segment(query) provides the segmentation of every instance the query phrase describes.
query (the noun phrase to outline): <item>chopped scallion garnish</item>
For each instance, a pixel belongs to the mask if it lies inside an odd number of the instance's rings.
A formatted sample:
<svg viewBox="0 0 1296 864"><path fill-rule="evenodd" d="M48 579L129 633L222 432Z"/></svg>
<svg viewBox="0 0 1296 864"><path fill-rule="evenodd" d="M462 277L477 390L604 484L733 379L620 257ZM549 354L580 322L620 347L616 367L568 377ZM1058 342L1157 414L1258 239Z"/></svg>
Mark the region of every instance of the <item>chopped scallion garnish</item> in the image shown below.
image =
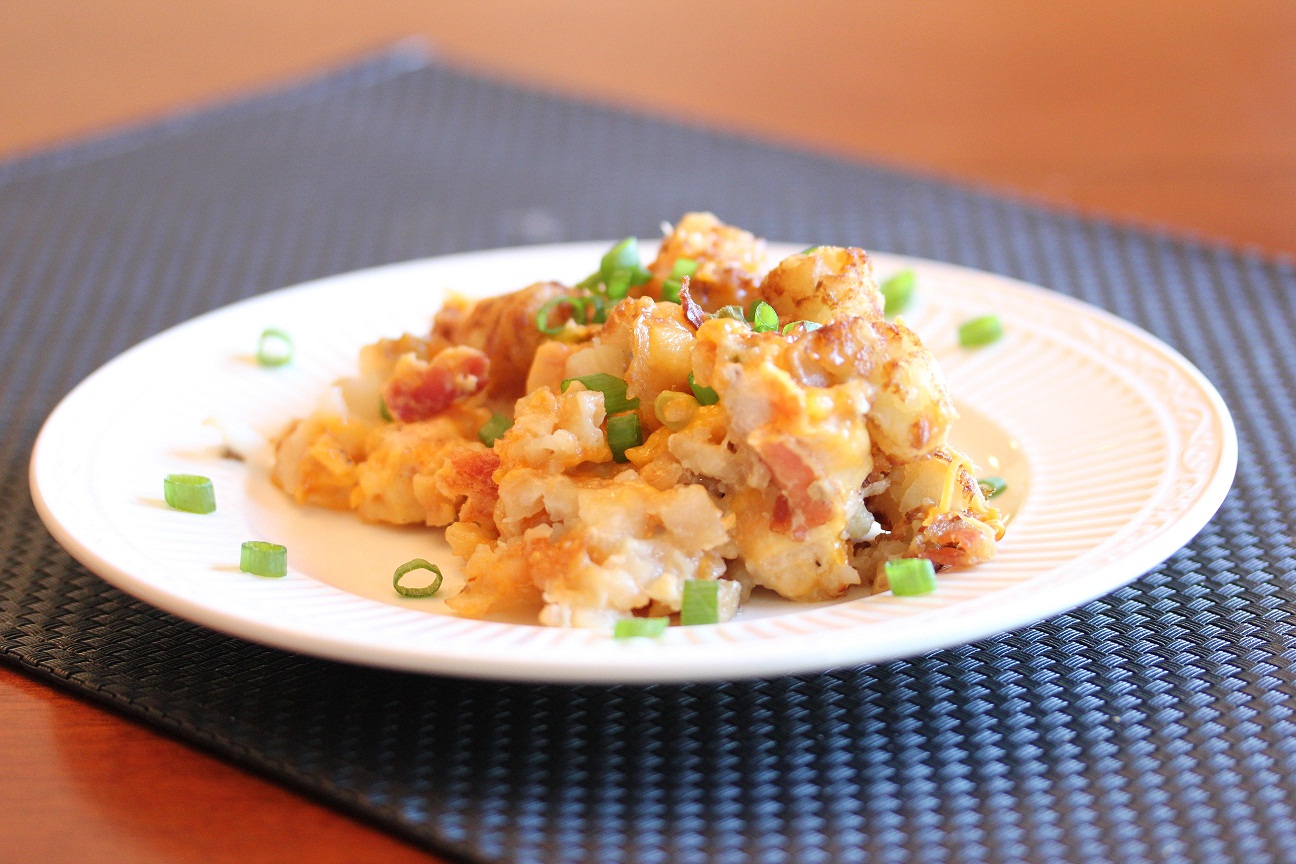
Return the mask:
<svg viewBox="0 0 1296 864"><path fill-rule="evenodd" d="M571 310L571 319L579 324L587 324L587 307L583 298L562 296L553 298L544 303L537 312L536 318L537 328L546 335L555 336L562 333L566 325L565 321L554 327L549 326L549 319L552 313L560 306L566 304Z"/></svg>
<svg viewBox="0 0 1296 864"><path fill-rule="evenodd" d="M206 514L216 511L213 482L205 476L184 474L169 474L164 479L164 497L167 504L174 509L197 514Z"/></svg>
<svg viewBox="0 0 1296 864"><path fill-rule="evenodd" d="M697 261L689 258L682 257L676 259L673 263L669 278L679 280L686 276L692 276L697 270L699 265Z"/></svg>
<svg viewBox="0 0 1296 864"><path fill-rule="evenodd" d="M719 583L714 580L705 580L689 579L684 582L680 621L681 625L702 625L719 623Z"/></svg>
<svg viewBox="0 0 1296 864"><path fill-rule="evenodd" d="M791 322L783 326L782 333L787 334L797 328L803 328L807 332L819 329L824 325L808 320L799 320Z"/></svg>
<svg viewBox="0 0 1296 864"><path fill-rule="evenodd" d="M879 288L884 300L884 315L893 315L903 311L911 303L916 283L916 273L911 269L906 269L897 273L883 282Z"/></svg>
<svg viewBox="0 0 1296 864"><path fill-rule="evenodd" d="M665 617L653 617L651 618L623 618L616 622L613 635L615 639L625 639L641 637L650 638L659 637L665 633L669 623L669 619Z"/></svg>
<svg viewBox="0 0 1296 864"><path fill-rule="evenodd" d="M627 399L626 394L628 385L625 380L606 373L596 373L589 375L576 377L563 380L560 386L562 392L566 392L573 381L579 381L588 389L603 393L605 404L605 414L610 415L637 409L640 403L639 398Z"/></svg>
<svg viewBox="0 0 1296 864"><path fill-rule="evenodd" d="M262 541L246 541L241 545L240 570L263 577L283 577L287 574L286 551L285 546Z"/></svg>
<svg viewBox="0 0 1296 864"><path fill-rule="evenodd" d="M1002 325L998 315L990 314L971 319L959 326L958 333L959 343L964 347L977 347L989 344L999 339L1002 335Z"/></svg>
<svg viewBox="0 0 1296 864"><path fill-rule="evenodd" d="M261 332L257 345L256 358L259 364L266 367L276 367L288 364L292 359L294 351L294 344L289 334L280 328L266 328Z"/></svg>
<svg viewBox="0 0 1296 864"><path fill-rule="evenodd" d="M650 280L653 274L641 266L636 238L628 237L613 246L601 259L599 269L575 286L582 291L596 293L601 285L606 298L618 301L626 296L630 287L641 285ZM594 319L587 316L583 323L591 323Z"/></svg>
<svg viewBox="0 0 1296 864"><path fill-rule="evenodd" d="M682 393L668 390L660 393L654 403L654 413L656 417L664 426L673 431L680 431L687 426L695 414L699 404L695 397Z"/></svg>
<svg viewBox="0 0 1296 864"><path fill-rule="evenodd" d="M637 244L637 239L633 237L627 237L612 247L601 259L599 273L604 284L610 284L617 270L623 269L632 271L640 266L640 259Z"/></svg>
<svg viewBox="0 0 1296 864"><path fill-rule="evenodd" d="M681 280L675 279L668 279L663 282L661 293L661 301L665 302L680 303L683 284Z"/></svg>
<svg viewBox="0 0 1296 864"><path fill-rule="evenodd" d="M397 593L405 597L414 598L421 598L433 596L441 587L443 580L443 576L438 566L432 564L424 559L416 558L402 565L395 570L393 578L393 586ZM421 587L408 587L401 584L402 577L414 570L424 570L432 572L435 578L428 585Z"/></svg>
<svg viewBox="0 0 1296 864"><path fill-rule="evenodd" d="M513 421L505 415L496 412L483 426L478 433L479 439L488 447L492 447L497 439L513 426Z"/></svg>
<svg viewBox="0 0 1296 864"><path fill-rule="evenodd" d="M715 389L697 384L691 372L688 377L688 383L695 397L700 405L712 405L718 403L719 399L718 393Z"/></svg>
<svg viewBox="0 0 1296 864"><path fill-rule="evenodd" d="M633 269L626 267L615 269L606 283L606 292L608 299L619 300L626 297L630 288L633 275Z"/></svg>
<svg viewBox="0 0 1296 864"><path fill-rule="evenodd" d="M601 295L593 294L588 296L577 298L577 302L581 307L584 324L605 323L608 309L607 300Z"/></svg>
<svg viewBox="0 0 1296 864"><path fill-rule="evenodd" d="M629 412L609 417L607 423L607 440L615 461L621 463L629 461L624 452L630 448L640 446L643 442L639 417L637 413Z"/></svg>
<svg viewBox="0 0 1296 864"><path fill-rule="evenodd" d="M901 558L886 562L884 569L890 589L895 596L915 596L933 592L936 587L936 578L934 566L930 560L922 558Z"/></svg>
<svg viewBox="0 0 1296 864"><path fill-rule="evenodd" d="M381 418L386 422L394 422L394 418L390 411L384 398L380 396L379 399L379 413Z"/></svg>
<svg viewBox="0 0 1296 864"><path fill-rule="evenodd" d="M1006 489L1006 482L1002 477L994 476L988 476L979 479L978 483L984 497L988 499L998 495Z"/></svg>
<svg viewBox="0 0 1296 864"><path fill-rule="evenodd" d="M769 332L778 330L779 324L778 316L774 308L764 301L758 301L753 308L751 317L753 330L757 332Z"/></svg>
<svg viewBox="0 0 1296 864"><path fill-rule="evenodd" d="M714 317L719 318L727 318L746 322L747 318L741 306L737 305L726 305L717 310Z"/></svg>
<svg viewBox="0 0 1296 864"><path fill-rule="evenodd" d="M805 255L813 253L817 251L822 248L819 244L805 248L798 254Z"/></svg>

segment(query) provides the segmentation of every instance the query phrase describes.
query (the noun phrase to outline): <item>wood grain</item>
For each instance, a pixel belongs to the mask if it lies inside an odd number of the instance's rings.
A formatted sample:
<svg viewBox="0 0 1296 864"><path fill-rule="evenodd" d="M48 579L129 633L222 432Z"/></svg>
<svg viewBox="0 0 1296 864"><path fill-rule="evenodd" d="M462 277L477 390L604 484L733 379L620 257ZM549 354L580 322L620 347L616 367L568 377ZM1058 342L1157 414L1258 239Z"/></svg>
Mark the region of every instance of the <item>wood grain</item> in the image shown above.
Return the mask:
<svg viewBox="0 0 1296 864"><path fill-rule="evenodd" d="M373 860L401 864L441 860L295 794L88 703L0 666L0 766L0 861L43 862L231 862L254 864L302 860L320 864Z"/></svg>
<svg viewBox="0 0 1296 864"><path fill-rule="evenodd" d="M1091 0L1061 4L1006 0L924 3L750 0L741 6L698 0L666 0L642 7L585 0L464 4L422 0L169 2L165 0L46 0L0 6L0 154L14 153L115 124L138 121L203 100L219 99L417 33L452 61L512 79L808 146L948 174L1058 202L1275 250L1296 252L1296 36L1296 4L1250 0L1234 2Z"/></svg>
<svg viewBox="0 0 1296 864"><path fill-rule="evenodd" d="M872 159L1018 192L1044 200L1289 254L1296 249L1296 5L1284 2L1238 2L1087 0L1064 4L1001 0L952 0L942 3L750 0L744 4L680 0L635 5L578 0L454 3L423 0L215 0L110 2L106 0L8 0L0 12L0 158L259 88L413 34L425 38L449 61L511 80L836 153ZM0 860L258 861L435 860L370 828L79 700L0 668Z"/></svg>

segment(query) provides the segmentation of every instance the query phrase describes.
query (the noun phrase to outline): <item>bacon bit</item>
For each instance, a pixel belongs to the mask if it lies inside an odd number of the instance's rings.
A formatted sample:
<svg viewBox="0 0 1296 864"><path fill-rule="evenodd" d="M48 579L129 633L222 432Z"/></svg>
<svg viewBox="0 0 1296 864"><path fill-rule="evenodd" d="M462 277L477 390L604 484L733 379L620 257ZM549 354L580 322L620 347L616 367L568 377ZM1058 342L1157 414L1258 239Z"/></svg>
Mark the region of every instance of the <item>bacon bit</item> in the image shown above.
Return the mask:
<svg viewBox="0 0 1296 864"><path fill-rule="evenodd" d="M500 465L500 455L491 449L464 449L452 453L449 460L456 477L460 481L455 485L460 494L496 495L499 489L493 478Z"/></svg>
<svg viewBox="0 0 1296 864"><path fill-rule="evenodd" d="M686 319L693 325L694 329L699 328L708 316L699 304L692 299L690 291L690 277L686 276L681 281L681 288L679 293L680 303Z"/></svg>
<svg viewBox="0 0 1296 864"><path fill-rule="evenodd" d="M493 477L500 465L500 456L492 450L467 447L453 451L449 454L445 464L436 474L437 489L450 498L467 497L458 514L459 521L493 525L493 513L498 496L498 487Z"/></svg>
<svg viewBox="0 0 1296 864"><path fill-rule="evenodd" d="M771 530L778 533L787 534L792 526L792 516L790 504L786 496L780 494L776 499L772 512L771 525Z"/></svg>
<svg viewBox="0 0 1296 864"><path fill-rule="evenodd" d="M395 419L404 422L415 422L436 416L456 402L480 392L488 384L490 362L485 354L473 348L458 346L443 350L429 361L423 361L412 355L405 355L400 358L392 377L383 387L381 393L389 411Z"/></svg>
<svg viewBox="0 0 1296 864"><path fill-rule="evenodd" d="M819 478L814 466L787 443L777 439L766 439L758 442L752 442L770 471L779 487L786 495L795 517L796 529L792 536L803 536L806 529L817 527L826 523L833 513L832 505L811 495L810 488Z"/></svg>
<svg viewBox="0 0 1296 864"><path fill-rule="evenodd" d="M993 531L977 522L958 513L943 513L922 529L911 546L911 553L928 559L938 566L971 566L992 559L996 551L993 539Z"/></svg>
<svg viewBox="0 0 1296 864"><path fill-rule="evenodd" d="M942 547L925 551L919 556L931 560L938 568L954 566L958 566L963 563L965 556L958 547Z"/></svg>

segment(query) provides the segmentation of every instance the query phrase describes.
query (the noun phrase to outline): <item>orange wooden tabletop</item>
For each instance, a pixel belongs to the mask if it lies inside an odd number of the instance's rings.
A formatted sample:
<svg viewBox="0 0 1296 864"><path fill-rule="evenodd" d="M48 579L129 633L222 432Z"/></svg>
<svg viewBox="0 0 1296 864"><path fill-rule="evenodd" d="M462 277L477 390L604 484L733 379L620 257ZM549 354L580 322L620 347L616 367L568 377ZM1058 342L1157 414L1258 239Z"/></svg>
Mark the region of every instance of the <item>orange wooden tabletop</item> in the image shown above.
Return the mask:
<svg viewBox="0 0 1296 864"><path fill-rule="evenodd" d="M1285 2L1177 0L1081 0L1066 4L972 0L927 4L842 0L750 0L744 4L685 0L629 5L590 0L508 0L471 4L417 0L194 0L181 4L163 0L44 0L0 5L0 158L266 85L414 34L423 35L447 61L510 79L827 151L948 175L1051 202L1276 252L1296 254L1296 7ZM0 861L438 861L367 826L4 667L0 672Z"/></svg>

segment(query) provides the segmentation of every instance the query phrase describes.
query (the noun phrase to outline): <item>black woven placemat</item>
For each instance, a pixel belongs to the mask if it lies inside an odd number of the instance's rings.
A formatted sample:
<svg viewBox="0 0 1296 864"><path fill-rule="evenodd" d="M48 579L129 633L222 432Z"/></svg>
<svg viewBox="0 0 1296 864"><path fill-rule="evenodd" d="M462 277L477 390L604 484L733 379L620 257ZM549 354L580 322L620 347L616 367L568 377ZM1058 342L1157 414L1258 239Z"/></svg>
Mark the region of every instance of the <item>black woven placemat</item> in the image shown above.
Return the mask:
<svg viewBox="0 0 1296 864"><path fill-rule="evenodd" d="M426 63L417 53L398 51L287 90L0 166L0 649L7 660L453 856L491 862L1296 862L1296 599L1290 483L1296 449L1296 279L1289 264L1045 210L974 191L523 91ZM659 220L704 207L770 238L846 243L952 261L1040 283L1116 312L1178 347L1219 387L1237 419L1241 452L1236 485L1217 517L1187 548L1125 590L1023 631L907 661L822 675L710 685L631 687L530 686L463 681L368 670L263 648L178 620L119 593L76 564L44 531L29 501L26 465L38 426L61 396L97 366L153 332L239 298L326 274L410 257L530 242L652 234Z"/></svg>

